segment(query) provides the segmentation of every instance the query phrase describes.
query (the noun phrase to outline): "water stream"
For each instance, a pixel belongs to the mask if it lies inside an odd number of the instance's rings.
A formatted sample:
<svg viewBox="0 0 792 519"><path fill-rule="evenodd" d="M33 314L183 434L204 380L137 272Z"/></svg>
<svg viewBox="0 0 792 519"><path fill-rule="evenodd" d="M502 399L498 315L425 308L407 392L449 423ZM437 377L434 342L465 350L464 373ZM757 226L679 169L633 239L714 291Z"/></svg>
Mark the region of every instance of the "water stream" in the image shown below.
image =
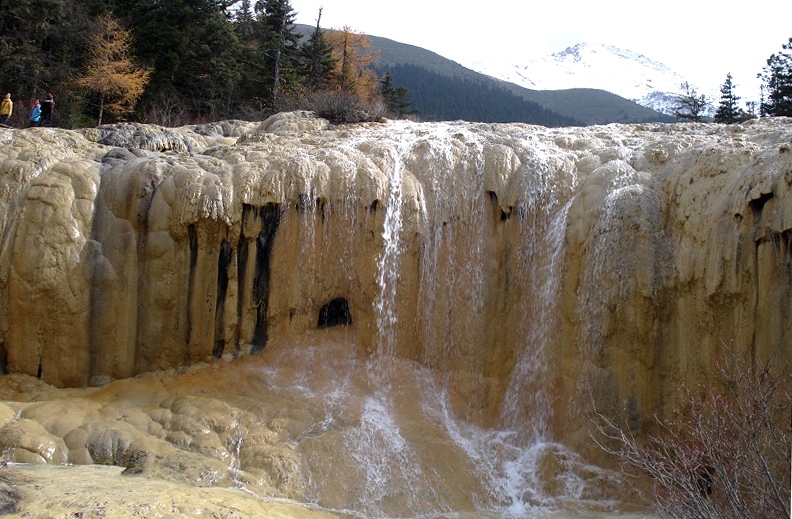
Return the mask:
<svg viewBox="0 0 792 519"><path fill-rule="evenodd" d="M548 353L552 346L555 309L561 285L560 277L570 200L561 198L553 188L558 179L538 168L526 195L532 206L521 208L522 240L516 252L522 290L518 311L521 324L517 360L500 409L500 426L492 429L470 423L453 403L455 377L430 368L473 370L477 367L457 360L475 356L459 353L485 339L474 330L486 329L483 280L486 261L486 221L489 201L485 198L483 146L473 132L454 132L443 126L414 134L399 132L381 136L388 176L381 235L381 251L376 260L377 297L374 302L377 341L370 358L362 360L337 354L332 373L314 373L322 347L291 351L290 355L310 355L295 364L306 367L287 375L299 398L311 398L321 410L311 431L303 435L298 447L312 449L325 437L340 441L333 465L346 474L338 481L321 466L310 467L311 500L324 506L333 503L336 495L345 495L344 507L371 517L427 517L467 510L495 517L544 517L563 509L606 508L612 505L598 498L591 482L616 484L617 476L586 464L578 455L554 441L550 424L554 402L548 384ZM404 243L405 207L404 190L410 170L422 164L437 168L427 176L433 181L420 187L418 212L422 242L419 299L416 327L423 366L399 358L399 295ZM317 216L312 196L302 217L311 229ZM315 241L309 232L302 255L317 254ZM326 227L335 214L329 203L322 214Z"/></svg>

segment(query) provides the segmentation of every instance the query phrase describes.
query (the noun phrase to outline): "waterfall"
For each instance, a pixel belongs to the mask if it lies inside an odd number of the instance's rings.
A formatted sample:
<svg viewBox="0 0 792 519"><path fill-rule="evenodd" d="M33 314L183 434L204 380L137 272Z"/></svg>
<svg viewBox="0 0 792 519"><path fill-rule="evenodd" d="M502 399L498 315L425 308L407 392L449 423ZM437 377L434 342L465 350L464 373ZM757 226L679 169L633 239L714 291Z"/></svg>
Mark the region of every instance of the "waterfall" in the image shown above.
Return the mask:
<svg viewBox="0 0 792 519"><path fill-rule="evenodd" d="M428 136L421 144L421 164L428 172L422 199L422 252L420 258L420 281L418 298L420 335L424 363L447 370L460 369L471 370L475 351L484 339L484 276L487 207L484 180L484 156L481 135L453 127L454 133L444 129Z"/></svg>
<svg viewBox="0 0 792 519"><path fill-rule="evenodd" d="M402 142L394 149L390 149L392 164L389 173L389 187L382 233L383 245L382 251L377 263L378 270L377 279L379 293L375 302L377 329L377 355L383 357L393 356L396 352L397 338L396 324L397 318L397 294L401 247L402 211L402 187L404 164L404 158L409 145Z"/></svg>
<svg viewBox="0 0 792 519"><path fill-rule="evenodd" d="M510 378L500 413L502 423L507 430L520 431L524 437L526 424L532 428L529 438L533 441L549 441L552 435L549 427L554 402L550 392L548 356L554 335L557 305L560 294L560 278L565 249L564 242L568 214L572 201L570 200L553 215L548 223L526 233L526 248L532 252L524 256L521 266L524 272L529 274L528 286L530 287L529 300L521 303L523 308L520 322L527 327L516 365Z"/></svg>
<svg viewBox="0 0 792 519"><path fill-rule="evenodd" d="M25 396L15 417L26 442L0 458L84 462L137 459L133 446L152 446L140 470L209 485L220 484L279 499L292 498L356 517L538 517L560 513L601 513L613 510L606 496L640 502L617 477L586 464L580 454L603 455L587 443L585 405L593 398L634 421L671 411L679 400L676 390L716 361L718 334L734 333L755 360L776 354L787 362L789 262L788 185L790 127L788 121L760 120L727 129L714 125L614 125L580 128L547 128L518 124L382 122L336 126L304 113L275 115L268 124L226 122L222 135L201 125L170 130L125 123L117 149L97 142L96 131L16 130L0 152L1 274L0 365L7 371L5 394ZM143 151L134 134L179 134L191 142L191 153ZM105 385L65 393L44 384L62 386ZM5 441L17 441L9 422Z"/></svg>

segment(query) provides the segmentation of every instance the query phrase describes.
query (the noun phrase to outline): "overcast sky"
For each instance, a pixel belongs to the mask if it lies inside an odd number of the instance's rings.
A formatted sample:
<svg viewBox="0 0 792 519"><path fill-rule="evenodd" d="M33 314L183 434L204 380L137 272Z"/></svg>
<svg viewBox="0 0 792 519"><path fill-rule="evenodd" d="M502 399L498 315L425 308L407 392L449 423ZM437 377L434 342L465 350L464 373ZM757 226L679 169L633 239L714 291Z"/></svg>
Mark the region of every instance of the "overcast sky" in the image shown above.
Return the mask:
<svg viewBox="0 0 792 519"><path fill-rule="evenodd" d="M665 64L702 90L717 90L729 71L733 76L738 96L755 98L759 83L755 77L772 53L778 52L792 34L792 0L754 0L747 2L680 0L645 2L618 0L539 0L491 0L474 2L462 0L405 0L384 2L380 0L290 0L298 23L315 25L319 10L323 6L321 24L323 28L351 27L354 31L382 37L421 47L462 63L478 59L504 58L515 63L557 52L577 43L604 43L641 53L651 59Z"/></svg>

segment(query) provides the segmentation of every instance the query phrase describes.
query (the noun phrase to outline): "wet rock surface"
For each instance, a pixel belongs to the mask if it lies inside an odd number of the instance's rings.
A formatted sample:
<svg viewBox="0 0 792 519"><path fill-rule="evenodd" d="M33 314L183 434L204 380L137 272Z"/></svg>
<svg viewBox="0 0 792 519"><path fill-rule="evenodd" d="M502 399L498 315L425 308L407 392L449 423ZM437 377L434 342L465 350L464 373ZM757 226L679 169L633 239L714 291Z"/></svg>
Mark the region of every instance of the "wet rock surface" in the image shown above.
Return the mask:
<svg viewBox="0 0 792 519"><path fill-rule="evenodd" d="M779 117L737 125L663 124L550 129L516 124L420 123L397 121L335 127L306 113L280 114L262 123L231 121L179 129L129 124L77 131L42 128L0 131L0 369L9 374L0 378L0 446L8 459L29 464L98 463L124 466L127 472L181 483L255 489L256 494L291 497L374 514L431 511L496 509L506 503L546 506L568 501L609 507L582 482L612 477L587 465L586 414L594 401L604 413L626 415L639 430L652 414L667 414L677 405L682 384L702 382L728 347L788 368L792 354L792 204L792 121ZM506 480L508 460L520 460L517 480ZM490 456L503 466L481 468L480 456ZM305 367L332 372L314 380ZM561 481L549 473L565 466ZM318 477L336 471L347 478Z"/></svg>

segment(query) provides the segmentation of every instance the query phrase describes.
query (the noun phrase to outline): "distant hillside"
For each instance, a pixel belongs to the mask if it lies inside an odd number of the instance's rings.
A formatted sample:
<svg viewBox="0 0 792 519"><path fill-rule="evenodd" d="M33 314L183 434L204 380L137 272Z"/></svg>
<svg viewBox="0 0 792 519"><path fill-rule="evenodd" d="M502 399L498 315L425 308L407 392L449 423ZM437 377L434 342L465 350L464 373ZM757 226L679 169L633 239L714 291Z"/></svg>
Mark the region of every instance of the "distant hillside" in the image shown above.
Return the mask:
<svg viewBox="0 0 792 519"><path fill-rule="evenodd" d="M372 49L380 51L378 73L390 72L394 85L406 87L413 107L421 118L427 120L464 120L482 122L523 122L548 126L562 126L659 121L669 121L668 117L623 98L602 90L580 89L545 91L532 90L476 72L426 49L371 35ZM298 31L306 34L313 30L310 26L297 25Z"/></svg>
<svg viewBox="0 0 792 519"><path fill-rule="evenodd" d="M573 88L587 88L604 90L634 101L643 106L669 115L673 114L678 97L682 93L680 86L688 80L664 64L633 51L599 43L580 43L544 57L528 59L517 64L496 59L484 61L473 61L463 64L471 69L529 89L540 90L563 90ZM705 93L712 99L718 99L718 91Z"/></svg>
<svg viewBox="0 0 792 519"><path fill-rule="evenodd" d="M523 122L548 126L577 126L585 124L583 119L567 116L533 101L527 100L518 93L512 92L510 86L492 81L485 77L464 78L448 76L420 66L404 64L377 67L379 73L390 72L394 85L406 86L413 108L417 109L420 118L426 120L460 120L484 122Z"/></svg>

